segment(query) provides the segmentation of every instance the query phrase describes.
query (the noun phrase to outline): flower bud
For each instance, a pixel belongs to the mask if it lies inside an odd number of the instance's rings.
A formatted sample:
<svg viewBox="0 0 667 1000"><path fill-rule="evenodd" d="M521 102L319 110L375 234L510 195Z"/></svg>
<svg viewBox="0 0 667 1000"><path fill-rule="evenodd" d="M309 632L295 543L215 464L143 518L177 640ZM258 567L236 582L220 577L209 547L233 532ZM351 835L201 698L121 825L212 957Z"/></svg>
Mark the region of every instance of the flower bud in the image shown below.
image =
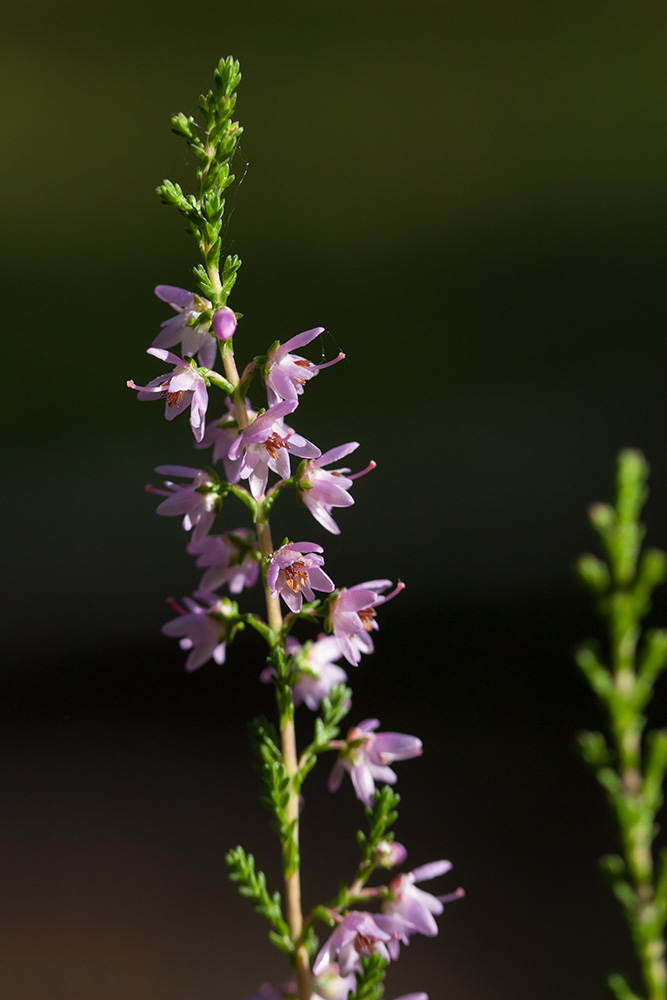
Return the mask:
<svg viewBox="0 0 667 1000"><path fill-rule="evenodd" d="M386 840L383 840L378 843L375 853L375 859L377 865L388 869L403 864L407 856L407 849L401 844L394 841L390 842Z"/></svg>
<svg viewBox="0 0 667 1000"><path fill-rule="evenodd" d="M232 309L226 306L224 306L215 310L212 317L212 328L213 332L218 339L225 341L230 339L234 334L237 324L236 315Z"/></svg>

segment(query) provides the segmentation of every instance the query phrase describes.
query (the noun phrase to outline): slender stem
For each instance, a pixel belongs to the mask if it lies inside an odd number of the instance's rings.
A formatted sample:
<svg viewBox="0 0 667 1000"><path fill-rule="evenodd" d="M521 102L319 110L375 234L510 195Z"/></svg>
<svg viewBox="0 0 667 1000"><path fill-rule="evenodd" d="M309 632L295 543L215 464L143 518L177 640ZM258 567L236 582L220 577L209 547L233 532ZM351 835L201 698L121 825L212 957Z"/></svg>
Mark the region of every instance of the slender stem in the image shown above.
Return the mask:
<svg viewBox="0 0 667 1000"><path fill-rule="evenodd" d="M297 864L285 872L285 893L288 923L291 937L295 947L295 959L298 994L298 1000L310 1000L310 965L307 951L303 944L303 919L301 899L300 866L297 860ZM299 795L295 783L295 778L299 771L294 722L294 705L290 690L288 703L281 713L280 725L281 747L284 765L289 779L288 797L286 816L297 859L299 844ZM234 406L239 428L243 429L250 425L245 400L239 396L238 389L240 382L231 344L226 342L220 346L226 377L234 387ZM259 503L255 526L263 560L267 560L273 552L271 533L262 498ZM273 632L277 641L281 641L283 622L279 599L271 595L264 572L264 586L268 625ZM289 847L285 843L284 852Z"/></svg>
<svg viewBox="0 0 667 1000"><path fill-rule="evenodd" d="M249 419L245 400L239 393L238 388L240 384L240 380L235 360L231 341L220 343L220 350L226 377L234 388L232 400L237 421L240 430L246 429L249 425Z"/></svg>
<svg viewBox="0 0 667 1000"><path fill-rule="evenodd" d="M303 919L301 899L300 866L298 861L299 841L299 795L295 785L295 778L298 773L298 762L294 722L294 706L290 691L288 703L281 712L280 725L281 747L284 765L289 778L288 799L286 810L287 825L291 832L290 836L297 859L296 864L285 871L285 894L287 909L287 917L291 938L294 943L298 996L299 1000L310 1000L310 968L308 954L302 942L303 930ZM283 625L279 599L272 597L265 580L265 596L268 622L276 637L280 636ZM256 528L262 556L266 559L273 551L270 529L262 504L260 504ZM289 848L285 843L284 850Z"/></svg>

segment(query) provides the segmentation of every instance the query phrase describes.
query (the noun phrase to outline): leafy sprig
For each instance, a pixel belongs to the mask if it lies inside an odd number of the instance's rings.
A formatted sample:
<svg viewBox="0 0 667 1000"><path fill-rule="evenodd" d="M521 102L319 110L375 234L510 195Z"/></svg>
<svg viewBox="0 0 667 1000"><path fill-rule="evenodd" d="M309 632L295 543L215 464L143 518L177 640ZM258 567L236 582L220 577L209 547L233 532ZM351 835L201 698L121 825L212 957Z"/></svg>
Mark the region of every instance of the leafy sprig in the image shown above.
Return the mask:
<svg viewBox="0 0 667 1000"><path fill-rule="evenodd" d="M264 717L253 720L250 727L252 740L257 760L260 779L261 800L273 817L272 826L279 836L282 847L283 869L286 874L298 869L300 862L299 852L295 837L295 821L288 818L288 806L290 794L290 780L278 742L278 737L274 726Z"/></svg>
<svg viewBox="0 0 667 1000"><path fill-rule="evenodd" d="M318 755L331 749L330 743L338 736L340 731L339 724L347 715L351 709L352 690L344 684L333 686L328 697L323 698L321 705L321 715L316 717L314 725L314 736L313 740L304 751L299 762L299 770L297 778L297 784L299 789L309 772L314 767Z"/></svg>
<svg viewBox="0 0 667 1000"><path fill-rule="evenodd" d="M373 810L366 808L365 812L369 825L369 833L367 837L361 830L357 831L357 841L362 853L362 862L359 873L359 877L366 881L376 866L377 849L382 841L392 842L394 835L390 830L398 817L398 806L400 802L400 796L388 785L386 785L376 792Z"/></svg>
<svg viewBox="0 0 667 1000"><path fill-rule="evenodd" d="M357 831L357 841L361 850L361 860L354 879L350 885L343 882L335 899L329 906L319 908L317 914L318 918L324 918L329 911L344 911L356 901L364 898L363 889L378 865L378 848L382 841L389 843L393 841L394 835L390 828L398 818L397 808L400 802L400 797L390 786L386 785L376 791L373 809L366 808L365 812L370 827L367 835L361 830Z"/></svg>
<svg viewBox="0 0 667 1000"><path fill-rule="evenodd" d="M291 955L294 949L289 932L289 928L282 915L281 898L279 891L269 894L264 873L256 870L253 854L247 854L240 845L228 852L225 859L230 869L229 879L238 884L238 890L241 895L252 900L256 912L268 920L272 928L269 934L270 940L285 953Z"/></svg>
<svg viewBox="0 0 667 1000"><path fill-rule="evenodd" d="M230 56L220 60L214 72L214 88L200 97L199 108L204 126L193 117L178 112L171 119L172 131L184 139L198 161L197 173L198 191L187 195L179 184L166 179L156 190L162 201L176 208L186 220L188 232L195 238L204 262L193 269L200 289L215 307L224 306L235 281L242 261L235 255L227 255L220 275L221 235L225 205L224 192L236 178L230 171L230 165L243 129L232 119L236 102L236 90L241 80L239 63Z"/></svg>
<svg viewBox="0 0 667 1000"><path fill-rule="evenodd" d="M648 464L641 453L627 449L618 456L615 506L597 503L589 509L589 518L603 546L606 562L588 553L577 562L579 577L597 598L598 608L608 627L609 663L594 642L586 642L577 650L575 659L590 686L606 709L610 731L607 737L598 731L579 735L581 752L605 790L619 829L622 854L602 858L601 866L628 922L641 968L648 1000L667 1000L664 930L667 919L667 852L663 852L655 863L652 846L658 830L656 817L663 803L663 787L667 770L667 728L646 733L647 719L643 713L652 698L657 678L667 666L667 630L651 630L642 635L642 623L650 609L653 590L667 578L667 556L656 549L641 550L645 529L639 518L647 496ZM611 975L608 985L618 1000L641 1000L622 975Z"/></svg>

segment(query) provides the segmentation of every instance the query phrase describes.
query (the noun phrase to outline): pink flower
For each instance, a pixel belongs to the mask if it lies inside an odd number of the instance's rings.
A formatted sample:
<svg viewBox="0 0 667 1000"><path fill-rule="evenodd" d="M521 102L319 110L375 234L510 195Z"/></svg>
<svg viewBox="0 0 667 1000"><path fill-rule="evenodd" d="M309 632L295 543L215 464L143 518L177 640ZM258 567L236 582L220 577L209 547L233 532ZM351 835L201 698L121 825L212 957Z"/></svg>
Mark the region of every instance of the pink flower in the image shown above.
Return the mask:
<svg viewBox="0 0 667 1000"><path fill-rule="evenodd" d="M375 795L375 780L394 785L397 779L396 773L388 766L395 761L419 756L422 752L422 743L418 738L405 734L392 732L374 733L380 722L376 719L368 719L363 721L356 727L349 730L346 741L332 741L330 745L340 750L339 756L331 772L328 784L329 790L333 792L340 787L345 771L349 773L357 796L368 809L373 807Z"/></svg>
<svg viewBox="0 0 667 1000"><path fill-rule="evenodd" d="M345 671L334 663L342 655L336 639L332 636L320 635L315 643L307 642L303 647L292 635L286 638L286 651L294 660L299 671L297 680L292 689L295 707L304 702L313 712L318 710L323 698L329 696L333 687L343 683L347 678ZM268 667L259 675L262 682L269 683L275 674L274 667Z"/></svg>
<svg viewBox="0 0 667 1000"><path fill-rule="evenodd" d="M258 544L253 540L253 533L247 529L242 528L224 535L207 536L195 539L187 548L189 553L197 556L196 567L205 569L198 591L208 593L214 591L225 583L232 594L237 594L247 587L252 587L257 581L260 569Z"/></svg>
<svg viewBox="0 0 667 1000"><path fill-rule="evenodd" d="M180 342L183 354L190 357L199 354L199 362L203 367L210 368L214 365L217 352L216 341L210 331L210 317L211 303L201 296L177 287L166 285L160 285L155 288L155 294L177 311L177 315L161 323L161 331L153 341L152 348L169 348ZM201 315L205 314L202 323L197 322Z"/></svg>
<svg viewBox="0 0 667 1000"><path fill-rule="evenodd" d="M343 655L352 665L357 665L361 658L361 652L373 652L373 644L369 634L371 630L377 629L374 607L385 602L405 588L401 582L390 595L382 596L381 591L392 585L390 580L376 580L359 584L347 589L343 588L329 603L328 612L328 624L339 642Z"/></svg>
<svg viewBox="0 0 667 1000"><path fill-rule="evenodd" d="M320 370L329 366L344 358L344 354L340 353L333 361L318 365L291 353L292 349L304 346L324 332L324 328L315 328L298 335L283 343L269 349L266 364L263 370L269 404L271 405L282 400L289 400L296 403L298 395L303 393L304 383L318 374Z"/></svg>
<svg viewBox="0 0 667 1000"><path fill-rule="evenodd" d="M248 480L251 493L258 500L265 492L269 469L273 471L282 479L289 478L290 472L289 453L308 458L316 457L321 453L318 448L284 424L282 418L296 408L296 402L286 401L271 406L267 411L256 418L248 427L241 431L229 449L228 458L233 462L240 458L239 478Z"/></svg>
<svg viewBox="0 0 667 1000"><path fill-rule="evenodd" d="M386 945L393 939L393 934L382 929L371 914L358 911L350 911L343 919L318 954L313 965L313 973L317 976L331 963L336 961L339 967L341 976L346 976L356 970L361 971L361 956L376 952L389 962L390 955Z"/></svg>
<svg viewBox="0 0 667 1000"><path fill-rule="evenodd" d="M345 476L350 470L346 468L328 471L322 467L336 461L354 451L358 446L358 442L350 442L328 451L319 457L308 461L299 476L298 483L300 490L300 498L318 522L331 533L339 534L340 530L331 516L330 512L333 507L346 507L352 505L354 501L347 491L353 484L353 480L374 468L376 464L372 461L366 469L352 476Z"/></svg>
<svg viewBox="0 0 667 1000"><path fill-rule="evenodd" d="M286 543L272 554L267 573L267 584L273 597L281 596L291 611L298 613L301 609L304 595L307 601L315 600L314 589L325 592L333 592L334 584L321 568L325 560L318 554L324 551L321 546L310 542Z"/></svg>
<svg viewBox="0 0 667 1000"><path fill-rule="evenodd" d="M435 878L450 871L452 866L449 861L441 860L423 865L406 874L402 874L393 879L389 885L390 897L382 905L383 914L397 922L396 937L389 947L394 959L398 957L401 942L408 944L411 934L420 933L426 936L436 936L439 931L434 916L442 914L445 903L464 897L464 892L460 887L452 893L440 896L435 896L416 887L415 883Z"/></svg>
<svg viewBox="0 0 667 1000"><path fill-rule="evenodd" d="M188 484L181 484L165 479L164 490L150 485L146 487L147 492L167 497L158 506L155 512L162 516L183 516L183 528L187 531L199 525L199 534L205 534L210 528L221 503L218 483L212 481L210 475L205 470L182 466L174 465L158 466L155 471L162 475L177 476L193 480Z"/></svg>
<svg viewBox="0 0 667 1000"><path fill-rule="evenodd" d="M168 351L156 348L149 348L147 352L163 361L168 362L175 366L171 375L166 377L161 376L154 379L145 386L139 386L132 380L127 380L127 386L139 391L138 399L144 401L156 398L155 393L166 400L165 413L166 419L171 420L190 406L190 423L196 440L201 442L204 432L204 420L208 404L207 383L198 368ZM211 372L212 375L219 377L217 373Z"/></svg>
<svg viewBox="0 0 667 1000"><path fill-rule="evenodd" d="M226 643L230 637L229 618L236 608L227 600L210 600L208 608L189 598L184 598L187 611L174 603L174 607L178 612L178 616L161 627L162 633L169 636L181 636L179 644L182 649L190 651L185 667L189 671L195 670L212 657L217 664L225 663Z"/></svg>

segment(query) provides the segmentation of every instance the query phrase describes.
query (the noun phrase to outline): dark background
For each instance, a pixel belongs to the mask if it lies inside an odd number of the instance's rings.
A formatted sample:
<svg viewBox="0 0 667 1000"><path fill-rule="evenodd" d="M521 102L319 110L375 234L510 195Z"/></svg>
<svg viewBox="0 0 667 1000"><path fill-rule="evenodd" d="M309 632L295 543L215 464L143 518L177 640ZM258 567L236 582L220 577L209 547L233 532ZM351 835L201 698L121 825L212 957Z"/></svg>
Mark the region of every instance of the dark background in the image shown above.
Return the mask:
<svg viewBox="0 0 667 1000"><path fill-rule="evenodd" d="M397 831L413 866L445 855L456 864L439 891L464 885L468 898L447 908L437 940L415 939L391 973L386 997L424 988L433 1000L592 1000L606 996L605 974L634 968L622 922L597 873L596 859L616 846L601 793L573 751L576 731L601 723L597 709L571 662L571 647L599 626L571 578L572 559L592 543L583 512L590 501L610 496L615 452L624 445L641 446L653 464L650 540L667 542L667 460L665 454L665 10L663 2L524 3L310 0L193 6L140 0L101 7L11 1L0 34L4 145L2 169L5 467L2 725L2 994L13 1000L236 999L284 972L259 920L226 881L223 854L240 840L279 883L276 852L255 794L245 722L271 703L257 680L263 650L244 634L227 661L186 676L176 645L159 635L167 596L185 593L198 582L176 521L158 518L143 488L156 464L195 462L186 417L167 426L158 407L140 406L124 382L158 374L145 351L169 311L151 293L157 282L188 286L195 252L176 213L160 205L152 190L165 175L188 183L195 169L167 123L173 111L192 112L219 56L232 52L243 64L238 116L245 128L226 248L245 260L230 304L245 314L236 343L240 362L311 326L326 325L325 354L344 350L348 359L310 384L294 425L324 449L357 438L359 466L374 457L379 469L355 486L356 507L339 515L342 535L333 539L284 499L276 510L278 530L326 544L327 568L340 585L385 575L405 580L406 593L382 612L375 654L354 671L355 720L377 713L384 726L423 737L425 757L398 766L403 808ZM356 859L353 834L360 811L347 785L331 799L317 770L307 791L303 828L306 903L329 896ZM655 620L667 618L663 596Z"/></svg>

